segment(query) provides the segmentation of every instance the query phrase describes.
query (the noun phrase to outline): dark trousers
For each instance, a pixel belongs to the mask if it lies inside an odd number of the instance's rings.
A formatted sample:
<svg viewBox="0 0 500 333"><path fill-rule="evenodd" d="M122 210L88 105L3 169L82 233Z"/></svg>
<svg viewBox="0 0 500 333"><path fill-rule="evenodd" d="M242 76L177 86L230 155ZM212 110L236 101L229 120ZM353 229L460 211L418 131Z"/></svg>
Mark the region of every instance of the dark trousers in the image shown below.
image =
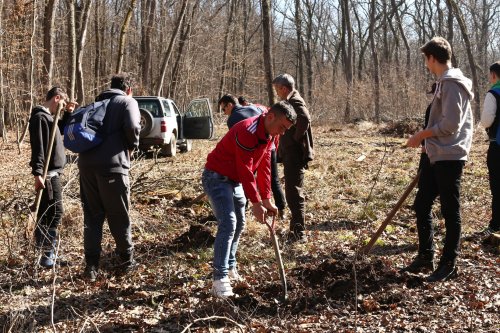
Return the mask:
<svg viewBox="0 0 500 333"><path fill-rule="evenodd" d="M500 231L500 146L495 142L490 142L489 148L487 154L487 165L489 173L489 180L490 188L492 196L492 217L489 223L489 228L495 231Z"/></svg>
<svg viewBox="0 0 500 333"><path fill-rule="evenodd" d="M421 163L421 173L418 185L418 190L414 204L414 209L416 213L419 242L419 253L424 254L433 255L435 250L433 240L434 232L431 212L434 201L439 195L441 203L441 212L445 222L446 232L441 260L443 262L455 262L457 255L458 257L461 229L460 204L460 185L461 177L464 165L464 161L439 161L431 165L427 157L425 155Z"/></svg>
<svg viewBox="0 0 500 333"><path fill-rule="evenodd" d="M50 229L56 230L61 221L63 213L62 189L60 177L57 175L46 179L45 184L45 188L42 193L39 209L37 215L37 223L35 231L35 235L38 245L41 246L43 242L50 243L52 241L47 241L48 231Z"/></svg>
<svg viewBox="0 0 500 333"><path fill-rule="evenodd" d="M303 159L301 149L288 149L285 153L282 159L284 168L285 184L285 193L287 202L291 212L290 231L297 234L303 233L305 229L305 196L303 192L303 185L305 169L307 164Z"/></svg>
<svg viewBox="0 0 500 333"><path fill-rule="evenodd" d="M277 157L276 150L271 150L271 186L273 194L275 204L279 210L283 210L286 205L285 195L281 187L279 179L279 173L277 163Z"/></svg>
<svg viewBox="0 0 500 333"><path fill-rule="evenodd" d="M116 252L122 256L126 256L132 253L133 249L133 245L131 237L131 222L129 216L129 197L130 193L129 180L129 176L118 174L100 175L93 172L85 171L80 170L80 185L81 197L84 215L84 246L85 256L88 264L96 264L92 261L98 261L101 251L101 245L104 219L107 218L110 231L116 243Z"/></svg>

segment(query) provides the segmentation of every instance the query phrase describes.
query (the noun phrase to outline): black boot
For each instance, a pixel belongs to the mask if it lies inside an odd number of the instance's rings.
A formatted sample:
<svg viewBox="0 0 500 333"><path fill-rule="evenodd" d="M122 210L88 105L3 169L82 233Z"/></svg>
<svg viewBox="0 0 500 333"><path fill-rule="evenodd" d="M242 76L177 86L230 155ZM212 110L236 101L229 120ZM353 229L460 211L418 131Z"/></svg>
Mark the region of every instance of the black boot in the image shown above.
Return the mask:
<svg viewBox="0 0 500 333"><path fill-rule="evenodd" d="M63 259L58 255L56 259L57 241L57 229L51 228L46 231L46 235L43 235L43 249L44 251L39 263L41 267L48 268L52 268L56 264L60 266L67 266L68 262Z"/></svg>
<svg viewBox="0 0 500 333"><path fill-rule="evenodd" d="M83 274L83 278L89 281L90 282L95 282L97 278L98 274L98 269L99 265L100 255L85 255L86 266L84 271Z"/></svg>
<svg viewBox="0 0 500 333"><path fill-rule="evenodd" d="M454 278L458 276L458 271L454 261L445 261L441 260L439 264L437 269L430 275L426 278L427 283L428 282L432 282L445 281Z"/></svg>
<svg viewBox="0 0 500 333"><path fill-rule="evenodd" d="M427 270L434 271L435 267L434 258L433 254L421 254L419 253L413 260L409 265L400 270L400 272L403 272L418 273L424 270Z"/></svg>
<svg viewBox="0 0 500 333"><path fill-rule="evenodd" d="M118 253L119 263L118 269L125 273L129 272L133 270L137 267L137 263L134 258L133 251L133 250L128 251L130 252L120 252Z"/></svg>

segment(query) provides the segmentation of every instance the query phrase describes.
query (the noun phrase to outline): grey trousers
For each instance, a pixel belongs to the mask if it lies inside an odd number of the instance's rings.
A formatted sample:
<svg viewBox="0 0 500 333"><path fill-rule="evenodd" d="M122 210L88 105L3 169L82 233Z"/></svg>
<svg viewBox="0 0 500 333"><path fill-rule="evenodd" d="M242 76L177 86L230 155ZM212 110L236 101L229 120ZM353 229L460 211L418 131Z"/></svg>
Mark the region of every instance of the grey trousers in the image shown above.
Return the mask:
<svg viewBox="0 0 500 333"><path fill-rule="evenodd" d="M128 175L116 174L101 175L88 171L80 170L80 191L82 204L84 215L84 248L85 256L87 261L99 258L101 251L101 245L104 219L107 218L110 231L116 243L116 252L119 254L131 254L133 250L133 245L131 237L131 222L129 216L129 204L130 192L129 179Z"/></svg>

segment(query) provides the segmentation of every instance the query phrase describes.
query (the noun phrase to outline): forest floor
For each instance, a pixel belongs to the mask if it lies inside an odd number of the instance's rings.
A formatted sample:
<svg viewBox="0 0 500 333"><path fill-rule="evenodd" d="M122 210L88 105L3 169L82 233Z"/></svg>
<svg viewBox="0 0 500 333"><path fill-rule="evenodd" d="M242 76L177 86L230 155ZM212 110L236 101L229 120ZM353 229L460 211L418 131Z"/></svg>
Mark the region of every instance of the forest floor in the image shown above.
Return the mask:
<svg viewBox="0 0 500 333"><path fill-rule="evenodd" d="M207 153L215 146L217 140L194 142L192 151L172 158L140 158L135 160L131 172L131 210L136 256L140 266L128 275L115 274L113 253L114 245L106 226L100 275L94 284L79 278L84 267L82 243L83 226L76 163L67 164L63 176L65 213L61 229L60 251L72 262L70 266L49 270L39 269L31 237L24 236L30 217L28 207L34 201L33 182L28 165L30 144L24 144L19 152L11 132L9 140L0 145L0 324L4 332L364 332L500 332L500 251L498 245L488 245L475 238L462 240L458 278L446 282L426 283L424 274L399 273L399 269L409 262L416 252L417 240L412 204L415 190L382 235L370 255L362 256L359 251L395 204L416 173L419 157L418 149L402 149L405 139L381 132L382 127L365 122L342 127L322 125L314 127L316 157L305 174L308 243L286 244L281 236L286 231L286 223L279 222L277 228L288 284L288 298L284 302L274 253L267 228L253 219L248 211L247 228L239 245L239 271L247 280L235 288L237 295L226 300L216 299L210 295L212 246L216 223L206 199L190 204L202 192L200 177ZM490 198L486 165L487 144L482 130L477 129L470 160L466 165L462 181L462 215L464 235L472 234L486 226L490 216ZM437 203L435 213L437 246L441 249L445 226ZM219 138L223 131L222 125L218 130ZM395 127L386 132L398 132Z"/></svg>

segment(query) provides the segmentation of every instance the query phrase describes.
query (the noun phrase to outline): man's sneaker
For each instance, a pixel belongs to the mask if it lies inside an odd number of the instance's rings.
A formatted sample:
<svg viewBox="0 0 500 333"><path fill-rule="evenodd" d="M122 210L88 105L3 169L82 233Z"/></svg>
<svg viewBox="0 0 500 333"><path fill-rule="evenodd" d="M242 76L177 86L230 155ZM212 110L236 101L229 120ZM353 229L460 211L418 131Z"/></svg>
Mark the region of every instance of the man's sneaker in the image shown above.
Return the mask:
<svg viewBox="0 0 500 333"><path fill-rule="evenodd" d="M244 279L238 272L235 266L234 268L230 269L228 273L228 276L231 281L240 282L244 281Z"/></svg>
<svg viewBox="0 0 500 333"><path fill-rule="evenodd" d="M91 282L95 282L97 278L98 272L97 274L97 269L95 266L91 265L87 265L83 273L83 278L88 281Z"/></svg>
<svg viewBox="0 0 500 333"><path fill-rule="evenodd" d="M221 278L223 279L213 281L212 289L211 291L214 296L221 298L225 298L234 295L230 282L229 278L227 277Z"/></svg>
<svg viewBox="0 0 500 333"><path fill-rule="evenodd" d="M440 263L437 269L430 275L426 278L427 283L428 282L432 282L445 281L454 278L458 276L458 271L454 263L447 261L449 262Z"/></svg>
<svg viewBox="0 0 500 333"><path fill-rule="evenodd" d="M400 270L400 272L403 272L418 273L424 270L427 270L434 271L435 267L433 256L431 255L418 254L409 265Z"/></svg>

